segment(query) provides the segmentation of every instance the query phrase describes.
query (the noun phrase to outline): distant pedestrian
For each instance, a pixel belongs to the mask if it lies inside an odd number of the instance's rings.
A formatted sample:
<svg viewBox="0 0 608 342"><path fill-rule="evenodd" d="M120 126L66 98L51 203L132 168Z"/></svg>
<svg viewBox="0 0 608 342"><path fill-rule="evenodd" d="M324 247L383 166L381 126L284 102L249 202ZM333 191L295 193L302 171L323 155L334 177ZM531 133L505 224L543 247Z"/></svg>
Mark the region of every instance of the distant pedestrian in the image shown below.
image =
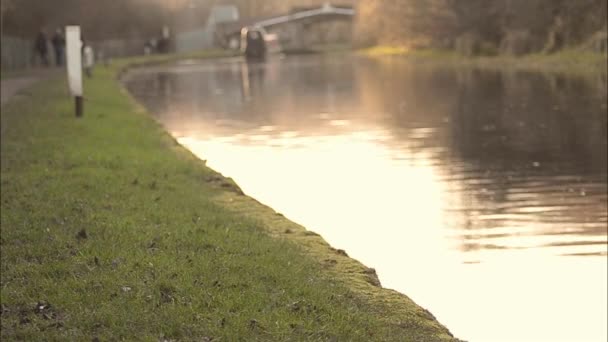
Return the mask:
<svg viewBox="0 0 608 342"><path fill-rule="evenodd" d="M162 37L158 39L157 44L157 49L159 53L164 54L168 53L169 51L169 42L168 38Z"/></svg>
<svg viewBox="0 0 608 342"><path fill-rule="evenodd" d="M39 57L42 64L42 65L47 66L49 65L48 56L48 50L47 45L48 43L46 35L44 31L45 30L40 30L36 38L35 43L35 49L36 53Z"/></svg>
<svg viewBox="0 0 608 342"><path fill-rule="evenodd" d="M91 76L92 78L92 72L94 64L94 52L93 48L89 45L85 43L84 47L83 48L83 64L85 71L86 76L90 78Z"/></svg>
<svg viewBox="0 0 608 342"><path fill-rule="evenodd" d="M85 39L84 35L81 31L80 41L81 39L81 55L84 55L84 51L85 47L87 44L86 40Z"/></svg>
<svg viewBox="0 0 608 342"><path fill-rule="evenodd" d="M65 39L63 35L62 30L58 28L55 33L51 41L52 43L55 55L55 62L57 66L61 66L64 64L65 46Z"/></svg>
<svg viewBox="0 0 608 342"><path fill-rule="evenodd" d="M144 55L149 55L151 54L153 50L151 40L147 40L144 45Z"/></svg>

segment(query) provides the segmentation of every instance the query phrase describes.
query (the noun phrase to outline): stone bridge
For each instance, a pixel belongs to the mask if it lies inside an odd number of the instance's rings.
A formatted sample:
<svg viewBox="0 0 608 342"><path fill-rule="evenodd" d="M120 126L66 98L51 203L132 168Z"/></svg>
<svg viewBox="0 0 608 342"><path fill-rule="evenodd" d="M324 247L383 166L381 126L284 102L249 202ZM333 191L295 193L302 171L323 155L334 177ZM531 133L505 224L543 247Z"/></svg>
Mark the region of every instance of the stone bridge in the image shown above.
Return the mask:
<svg viewBox="0 0 608 342"><path fill-rule="evenodd" d="M242 28L249 27L264 28L267 32L276 33L279 37L280 43L284 50L309 50L310 44L307 33L312 25L321 22L341 20L352 21L355 15L355 11L353 7L339 6L335 6L329 3L327 3L322 6L309 8L301 7L294 8L287 14L264 18L252 18L252 19L221 23L216 26L214 37L215 43L226 48L236 43L239 39Z"/></svg>

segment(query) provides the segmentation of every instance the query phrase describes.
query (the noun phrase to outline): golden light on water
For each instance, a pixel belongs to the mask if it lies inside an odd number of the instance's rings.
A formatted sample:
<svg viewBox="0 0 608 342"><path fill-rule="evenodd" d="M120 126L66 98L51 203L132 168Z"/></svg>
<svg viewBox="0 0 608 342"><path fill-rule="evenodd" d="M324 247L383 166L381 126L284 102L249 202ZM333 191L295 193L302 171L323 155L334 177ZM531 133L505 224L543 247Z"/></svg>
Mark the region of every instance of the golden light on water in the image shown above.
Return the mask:
<svg viewBox="0 0 608 342"><path fill-rule="evenodd" d="M597 113L596 102L583 102L571 95L553 98L554 84L540 78L508 75L509 83L504 83L500 73L477 74L467 69L444 70L392 61L388 64L327 58L286 59L251 67L237 60L198 65L190 64L144 73L134 92L153 103L162 124L184 145L214 169L235 180L245 193L324 237L333 247L343 249L352 257L376 269L383 286L402 292L430 311L459 338L471 341L606 341L607 337L607 233L605 157L601 152L605 135L594 122L606 119ZM545 111L555 101L563 101L563 111ZM504 103L526 103L516 110L502 108ZM576 116L566 105L572 96ZM518 92L523 83L527 93Z"/></svg>
<svg viewBox="0 0 608 342"><path fill-rule="evenodd" d="M254 134L204 139L180 138L182 144L207 161L209 166L235 179L245 192L293 220L320 234L335 247L347 250L349 255L376 268L384 286L402 291L430 310L458 336L466 335L471 341L487 341L490 335L493 341L522 341L522 331L526 331L526 341L594 341L604 333L598 330L607 318L606 309L596 303L607 302L605 257L581 259L574 257L567 260L554 254L550 249L516 248L522 244L516 234L500 239L503 246L513 242L513 249L506 253L483 249L474 253L464 254L455 248L457 232L451 238L443 220L444 203L457 196L438 177L444 172L422 153L418 153L415 159L399 158L400 153L387 148L388 135L380 128L335 136L299 137L295 131L273 137L262 133L273 130L266 126ZM531 247L542 245L544 240L555 241L555 237L544 237L540 235L529 241ZM574 296L564 296L573 288L584 289ZM573 320L579 311L591 319ZM580 248L572 245L568 251L576 254ZM517 228L505 228L511 235ZM571 235L563 240L573 240Z"/></svg>

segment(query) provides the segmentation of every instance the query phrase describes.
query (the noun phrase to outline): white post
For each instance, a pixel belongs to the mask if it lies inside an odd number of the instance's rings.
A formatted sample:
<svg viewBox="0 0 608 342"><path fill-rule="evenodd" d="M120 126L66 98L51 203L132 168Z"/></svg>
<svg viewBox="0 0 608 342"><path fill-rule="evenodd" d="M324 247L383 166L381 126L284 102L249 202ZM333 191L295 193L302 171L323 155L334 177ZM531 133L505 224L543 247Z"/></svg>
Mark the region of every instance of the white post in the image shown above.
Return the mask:
<svg viewBox="0 0 608 342"><path fill-rule="evenodd" d="M83 94L82 77L82 61L81 48L82 46L80 30L80 26L66 26L66 50L67 72L69 87L71 95L75 97L75 102L76 116L80 118L83 114L83 105L82 98Z"/></svg>

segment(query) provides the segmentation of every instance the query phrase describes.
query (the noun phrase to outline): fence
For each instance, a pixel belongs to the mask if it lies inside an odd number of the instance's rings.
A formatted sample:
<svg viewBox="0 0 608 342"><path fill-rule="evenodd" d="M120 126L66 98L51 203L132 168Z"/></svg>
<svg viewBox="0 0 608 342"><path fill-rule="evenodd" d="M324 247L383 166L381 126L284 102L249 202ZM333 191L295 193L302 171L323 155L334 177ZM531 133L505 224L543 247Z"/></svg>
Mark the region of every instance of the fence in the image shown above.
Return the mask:
<svg viewBox="0 0 608 342"><path fill-rule="evenodd" d="M121 40L117 39L115 40L107 40L95 42L91 44L97 53L102 53L104 57L111 58L129 57L131 56L142 55L144 52L145 39L139 39Z"/></svg>
<svg viewBox="0 0 608 342"><path fill-rule="evenodd" d="M1 36L1 66L2 70L15 70L24 69L30 67L36 63L35 57L33 51L33 40L31 41L14 37L6 36ZM49 51L53 51L50 48L49 46Z"/></svg>
<svg viewBox="0 0 608 342"><path fill-rule="evenodd" d="M212 47L212 31L206 28L194 31L177 33L175 36L175 46L176 52L181 53L197 51Z"/></svg>
<svg viewBox="0 0 608 342"><path fill-rule="evenodd" d="M33 40L29 41L24 39L8 36L1 36L1 66L2 70L18 70L41 65L41 62L34 52ZM117 58L134 56L144 54L145 39L134 39L124 40L116 39L91 42L92 47L99 57L110 58ZM175 36L174 49L180 53L200 50L211 47L212 43L212 35L209 29L201 29L196 31L179 33ZM54 64L54 56L53 49L50 42L47 47L49 63Z"/></svg>

